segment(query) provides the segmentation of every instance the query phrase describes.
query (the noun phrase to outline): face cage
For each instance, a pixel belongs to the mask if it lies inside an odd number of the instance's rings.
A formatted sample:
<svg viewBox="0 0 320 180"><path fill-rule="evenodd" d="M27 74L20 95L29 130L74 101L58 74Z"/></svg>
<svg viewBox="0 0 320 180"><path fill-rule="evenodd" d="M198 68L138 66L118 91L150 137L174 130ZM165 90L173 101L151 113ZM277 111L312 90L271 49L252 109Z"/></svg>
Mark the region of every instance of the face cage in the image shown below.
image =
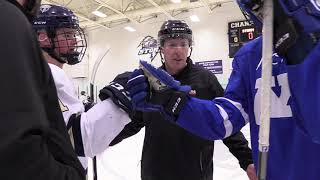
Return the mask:
<svg viewBox="0 0 320 180"><path fill-rule="evenodd" d="M73 28L63 27L65 28L60 28L56 30L55 38L51 39L54 43L54 51L57 55L59 57L67 63L67 64L72 65L79 63L82 59L85 53L87 48L87 44L85 35L83 30L79 27L71 27ZM63 37L62 39L57 36Z"/></svg>

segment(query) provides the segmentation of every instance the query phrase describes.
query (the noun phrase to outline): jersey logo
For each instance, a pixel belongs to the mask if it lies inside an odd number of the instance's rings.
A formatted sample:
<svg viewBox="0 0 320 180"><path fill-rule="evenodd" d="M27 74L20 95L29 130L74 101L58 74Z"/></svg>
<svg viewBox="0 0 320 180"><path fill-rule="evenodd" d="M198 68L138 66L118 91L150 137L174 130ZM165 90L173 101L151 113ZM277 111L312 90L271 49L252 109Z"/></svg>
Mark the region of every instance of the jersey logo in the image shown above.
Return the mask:
<svg viewBox="0 0 320 180"><path fill-rule="evenodd" d="M291 96L289 89L289 86L287 73L283 73L285 74L280 74L276 76L273 76L272 81L271 88L272 90L270 96L271 94L271 107L270 118L283 118L292 117L292 111L289 104L289 100ZM261 96L261 78L260 78L256 80L255 88L257 92L254 99L254 112L257 126L261 124L260 114L261 112L260 108Z"/></svg>

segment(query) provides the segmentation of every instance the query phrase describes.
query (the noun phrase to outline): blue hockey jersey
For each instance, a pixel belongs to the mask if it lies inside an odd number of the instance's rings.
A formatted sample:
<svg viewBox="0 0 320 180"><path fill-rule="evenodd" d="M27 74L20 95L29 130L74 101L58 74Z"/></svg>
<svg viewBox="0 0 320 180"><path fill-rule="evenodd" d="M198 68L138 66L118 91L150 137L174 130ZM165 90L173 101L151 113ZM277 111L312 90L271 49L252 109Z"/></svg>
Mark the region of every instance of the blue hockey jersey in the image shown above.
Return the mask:
<svg viewBox="0 0 320 180"><path fill-rule="evenodd" d="M297 123L305 133L311 137L314 142L320 143L320 129L319 131L320 123L320 41L311 51L301 64L288 66L288 75L290 87L294 101L293 102L295 105L294 115L298 117L297 119Z"/></svg>
<svg viewBox="0 0 320 180"><path fill-rule="evenodd" d="M180 126L201 137L210 140L222 139L238 131L248 122L250 122L251 141L253 152L255 166L257 167L258 155L258 138L260 121L259 110L261 95L261 77L262 39L258 38L249 43L239 50L234 59L233 64L233 70L223 98L217 98L212 101L208 101L191 98L183 108L176 122ZM297 109L296 104L290 93L288 79L288 67L283 59L274 54L273 59L271 104L270 145L267 178L269 180L320 180L320 145L313 142L311 138L304 133L308 131L306 126L298 125L299 120L293 112ZM295 88L309 83L301 82L303 85L295 84ZM307 119L311 122L318 119L315 117L312 119ZM292 79L293 83L298 83ZM319 82L317 86L319 91ZM320 122L317 122L318 126Z"/></svg>

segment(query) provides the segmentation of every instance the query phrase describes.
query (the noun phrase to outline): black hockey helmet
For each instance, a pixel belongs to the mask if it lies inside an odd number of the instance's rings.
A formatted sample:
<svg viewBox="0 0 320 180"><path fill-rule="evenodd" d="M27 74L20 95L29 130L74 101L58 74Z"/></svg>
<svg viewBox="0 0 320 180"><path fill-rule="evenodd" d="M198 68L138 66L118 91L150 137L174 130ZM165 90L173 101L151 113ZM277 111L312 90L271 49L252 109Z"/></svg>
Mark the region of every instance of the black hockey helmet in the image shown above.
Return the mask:
<svg viewBox="0 0 320 180"><path fill-rule="evenodd" d="M192 31L188 25L188 24L181 20L166 20L162 25L158 33L158 42L161 48L164 44L165 40L169 39L180 38L187 39L189 43L189 46L192 46L193 42Z"/></svg>

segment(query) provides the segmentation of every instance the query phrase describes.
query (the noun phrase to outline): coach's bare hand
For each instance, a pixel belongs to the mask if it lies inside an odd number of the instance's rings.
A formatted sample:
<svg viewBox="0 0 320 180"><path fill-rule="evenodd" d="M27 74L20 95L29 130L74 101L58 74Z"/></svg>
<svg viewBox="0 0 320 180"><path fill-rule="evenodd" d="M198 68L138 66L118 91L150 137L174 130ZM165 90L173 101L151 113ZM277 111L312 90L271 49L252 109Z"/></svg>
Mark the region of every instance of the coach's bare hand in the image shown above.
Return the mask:
<svg viewBox="0 0 320 180"><path fill-rule="evenodd" d="M247 172L247 177L248 175L249 180L258 180L256 173L256 171L254 165L255 164L252 164L248 165L246 172Z"/></svg>

